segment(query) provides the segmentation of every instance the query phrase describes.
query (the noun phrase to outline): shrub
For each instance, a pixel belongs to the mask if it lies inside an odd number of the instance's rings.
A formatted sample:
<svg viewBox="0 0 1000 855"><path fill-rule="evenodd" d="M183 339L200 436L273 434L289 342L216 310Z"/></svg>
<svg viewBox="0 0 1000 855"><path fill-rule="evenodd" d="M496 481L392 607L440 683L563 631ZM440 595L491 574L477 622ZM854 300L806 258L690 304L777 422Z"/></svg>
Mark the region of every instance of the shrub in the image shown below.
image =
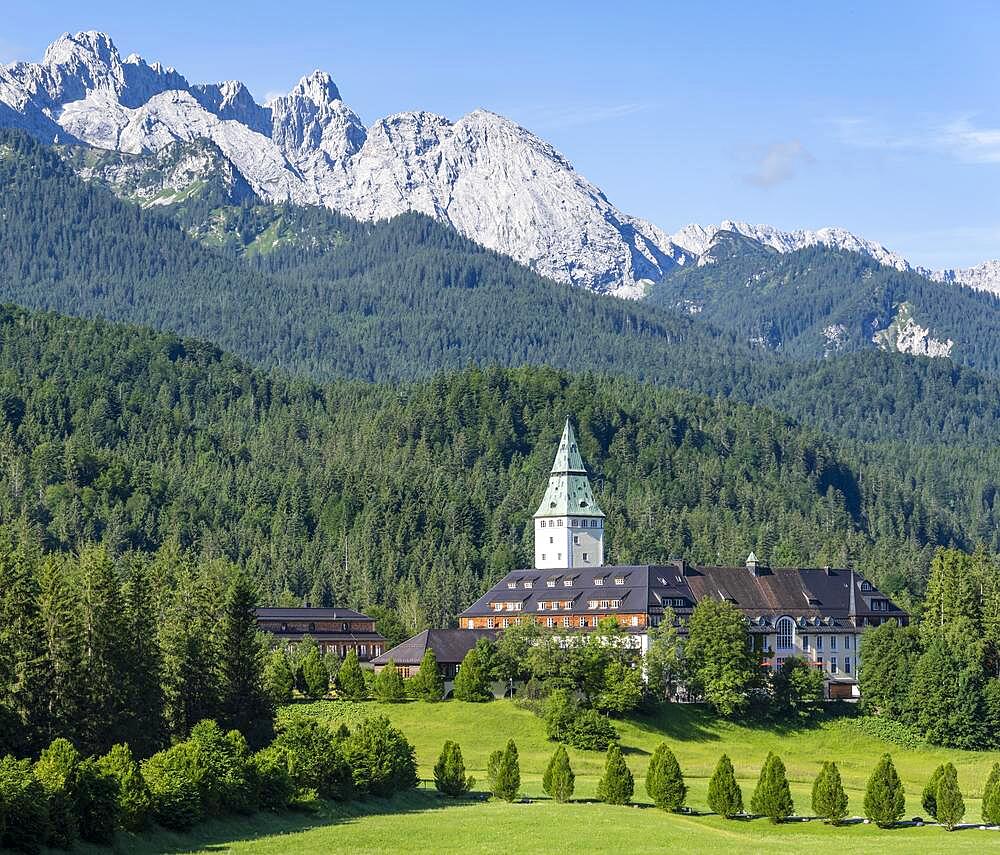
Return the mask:
<svg viewBox="0 0 1000 855"><path fill-rule="evenodd" d="M567 751L563 745L558 745L546 768L543 778L543 790L555 801L560 803L569 801L573 794L575 786L575 776L571 768Z"/></svg>
<svg viewBox="0 0 1000 855"><path fill-rule="evenodd" d="M708 791L708 804L711 810L725 818L731 818L743 812L743 800L742 791L736 779L733 766L729 757L723 753L709 782Z"/></svg>
<svg viewBox="0 0 1000 855"><path fill-rule="evenodd" d="M984 823L992 825L1000 825L1000 763L995 763L985 785L982 804L982 819Z"/></svg>
<svg viewBox="0 0 1000 855"><path fill-rule="evenodd" d="M487 764L487 772L490 788L494 796L508 802L513 802L518 798L520 783L519 758L516 744L511 739L505 748L492 753Z"/></svg>
<svg viewBox="0 0 1000 855"><path fill-rule="evenodd" d="M439 669L434 651L428 648L422 658L418 672L409 682L409 690L416 699L432 702L443 700L445 690L444 679Z"/></svg>
<svg viewBox="0 0 1000 855"><path fill-rule="evenodd" d="M813 785L812 792L812 811L818 816L834 825L838 825L847 816L847 809L848 799L843 787L838 767L835 762L824 762L822 768Z"/></svg>
<svg viewBox="0 0 1000 855"><path fill-rule="evenodd" d="M905 809L905 792L890 756L887 752L882 757L869 779L864 799L864 811L867 818L883 828L891 828L902 816Z"/></svg>
<svg viewBox="0 0 1000 855"><path fill-rule="evenodd" d="M77 769L76 811L81 837L85 840L93 843L105 845L113 842L118 821L118 787L116 779L104 770L97 758L87 758L80 763Z"/></svg>
<svg viewBox="0 0 1000 855"><path fill-rule="evenodd" d="M625 761L620 748L617 744L613 744L608 748L604 772L598 783L597 796L599 800L608 804L624 805L630 803L634 790L634 778Z"/></svg>
<svg viewBox="0 0 1000 855"><path fill-rule="evenodd" d="M880 716L864 715L849 720L850 727L864 734L879 740L895 744L905 748L916 749L926 745L926 741L922 734L915 728L898 721Z"/></svg>
<svg viewBox="0 0 1000 855"><path fill-rule="evenodd" d="M118 820L121 827L129 831L140 831L148 825L152 808L152 796L128 744L115 744L99 761L102 770L114 780L116 787L116 796Z"/></svg>
<svg viewBox="0 0 1000 855"><path fill-rule="evenodd" d="M0 758L0 848L32 854L40 851L48 837L48 820L46 792L33 773L30 761L7 756Z"/></svg>
<svg viewBox="0 0 1000 855"><path fill-rule="evenodd" d="M603 685L594 702L594 707L605 714L621 716L636 709L642 703L644 687L641 671L637 668L629 667L618 661L613 661L606 667L603 677Z"/></svg>
<svg viewBox="0 0 1000 855"><path fill-rule="evenodd" d="M479 647L473 647L465 656L459 668L453 684L453 694L455 699L468 702L483 702L493 700L493 695L488 674L482 663Z"/></svg>
<svg viewBox="0 0 1000 855"><path fill-rule="evenodd" d="M71 848L79 833L76 807L77 771L82 756L67 739L57 738L43 751L34 766L34 774L44 790L48 816L48 845L65 849Z"/></svg>
<svg viewBox="0 0 1000 855"><path fill-rule="evenodd" d="M157 822L166 828L179 831L186 831L203 818L202 797L195 775L197 769L190 756L196 750L187 743L181 743L155 754L141 765L142 774L151 795L153 816Z"/></svg>
<svg viewBox="0 0 1000 855"><path fill-rule="evenodd" d="M957 780L957 772L953 764L949 762L944 767L938 783L936 795L937 819L948 831L952 831L965 815L965 804Z"/></svg>
<svg viewBox="0 0 1000 855"><path fill-rule="evenodd" d="M344 742L345 755L353 773L354 783L358 790L378 796L389 796L397 792L415 787L418 783L417 768L414 749L401 732L391 724L388 718L382 716L364 720Z"/></svg>
<svg viewBox="0 0 1000 855"><path fill-rule="evenodd" d="M654 751L648 767L645 783L646 792L658 808L677 812L684 804L687 792L682 773L675 756L666 743L661 743Z"/></svg>
<svg viewBox="0 0 1000 855"><path fill-rule="evenodd" d="M338 694L349 700L360 700L367 697L367 688L364 676L356 651L351 649L347 654L342 663L337 678Z"/></svg>
<svg viewBox="0 0 1000 855"><path fill-rule="evenodd" d="M277 648L271 654L265 667L264 680L267 693L276 705L285 704L292 700L295 683L295 675L287 655L283 649Z"/></svg>
<svg viewBox="0 0 1000 855"><path fill-rule="evenodd" d="M544 704L543 715L545 720L547 737L551 740L561 742L583 750L594 750L605 751L610 744L618 741L619 737L618 732L608 718L591 709L581 709L565 689L552 690Z"/></svg>
<svg viewBox="0 0 1000 855"><path fill-rule="evenodd" d="M445 742L442 750L434 769L434 776L436 789L443 794L453 797L461 796L468 792L475 783L474 778L466 776L464 762L460 746L456 743L449 740Z"/></svg>
<svg viewBox="0 0 1000 855"><path fill-rule="evenodd" d="M756 788L751 799L751 812L768 817L772 823L781 822L792 814L794 807L783 763L777 755L770 751L764 762Z"/></svg>
<svg viewBox="0 0 1000 855"><path fill-rule="evenodd" d="M289 769L290 763L288 750L277 746L272 745L250 756L248 766L255 790L255 799L260 809L277 812L285 810L295 797L296 786Z"/></svg>
<svg viewBox="0 0 1000 855"><path fill-rule="evenodd" d="M336 734L327 726L315 719L302 716L296 716L279 722L277 735L272 747L285 751L290 775L294 785L300 792L312 790L324 798L343 800L350 799L354 791L353 777L343 749L345 738Z"/></svg>
<svg viewBox="0 0 1000 855"><path fill-rule="evenodd" d="M403 701L405 697L405 688L403 679L393 660L390 658L385 666L375 677L373 688L374 698L379 701L391 703Z"/></svg>
<svg viewBox="0 0 1000 855"><path fill-rule="evenodd" d="M193 728L188 741L194 750L192 760L197 768L195 776L202 798L203 809L206 815L216 815L228 812L249 813L256 809L254 786L251 780L248 764L249 752L246 741L238 731L223 732L216 722L205 719Z"/></svg>
<svg viewBox="0 0 1000 855"><path fill-rule="evenodd" d="M931 777L923 789L921 802L924 810L931 818L937 820L937 790L940 779L944 771L945 765L941 763L935 770Z"/></svg>
<svg viewBox="0 0 1000 855"><path fill-rule="evenodd" d="M315 700L325 697L329 690L329 680L330 676L326 666L317 648L312 648L308 652L302 662L302 675L305 688L305 694L311 699Z"/></svg>

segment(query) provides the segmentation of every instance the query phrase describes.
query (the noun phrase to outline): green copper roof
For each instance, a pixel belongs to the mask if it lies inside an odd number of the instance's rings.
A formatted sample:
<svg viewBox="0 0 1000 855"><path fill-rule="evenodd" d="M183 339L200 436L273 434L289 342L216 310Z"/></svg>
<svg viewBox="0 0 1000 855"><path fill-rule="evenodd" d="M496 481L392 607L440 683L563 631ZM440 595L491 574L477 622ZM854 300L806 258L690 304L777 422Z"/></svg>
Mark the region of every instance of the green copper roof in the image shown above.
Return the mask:
<svg viewBox="0 0 1000 855"><path fill-rule="evenodd" d="M578 516L605 517L594 497L569 419L567 419L557 453L552 468L547 489L535 516Z"/></svg>

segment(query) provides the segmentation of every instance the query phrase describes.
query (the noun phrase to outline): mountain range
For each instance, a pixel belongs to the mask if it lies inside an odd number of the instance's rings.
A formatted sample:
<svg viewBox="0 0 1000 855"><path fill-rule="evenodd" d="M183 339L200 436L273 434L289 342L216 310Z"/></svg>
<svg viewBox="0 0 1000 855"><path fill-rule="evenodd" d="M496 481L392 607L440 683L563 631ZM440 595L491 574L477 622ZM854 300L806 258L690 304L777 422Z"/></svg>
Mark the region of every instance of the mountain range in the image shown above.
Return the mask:
<svg viewBox="0 0 1000 855"><path fill-rule="evenodd" d="M103 181L121 195L152 205L170 205L211 184L235 204L251 198L264 202L324 206L360 220L384 220L406 212L422 213L449 224L466 237L528 266L546 278L621 297L639 298L681 268L716 263L715 247L721 235L739 234L756 247L786 254L815 246L862 253L893 269L1000 294L1000 262L994 260L970 269L930 271L913 265L880 244L838 228L787 232L767 226L728 221L716 226L689 225L672 234L618 209L550 144L497 113L479 109L455 121L424 111L396 113L367 127L343 99L330 74L318 70L302 78L290 92L260 105L240 81L191 85L180 72L132 54L123 59L109 36L98 31L63 35L49 46L40 63L17 62L0 68L0 127L22 128L44 142L89 149L72 160L83 177Z"/></svg>

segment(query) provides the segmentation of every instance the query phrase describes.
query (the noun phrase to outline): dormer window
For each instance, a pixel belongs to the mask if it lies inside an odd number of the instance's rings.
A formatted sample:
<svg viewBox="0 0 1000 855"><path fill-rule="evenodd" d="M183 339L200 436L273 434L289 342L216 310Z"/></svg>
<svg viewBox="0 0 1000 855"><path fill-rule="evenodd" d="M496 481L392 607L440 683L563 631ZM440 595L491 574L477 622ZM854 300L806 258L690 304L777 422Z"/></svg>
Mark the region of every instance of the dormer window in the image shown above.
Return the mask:
<svg viewBox="0 0 1000 855"><path fill-rule="evenodd" d="M596 609L598 605L598 601L596 600L589 600L588 603L588 608L591 609Z"/></svg>
<svg viewBox="0 0 1000 855"><path fill-rule="evenodd" d="M530 581L525 581L523 582L523 586L525 589L529 589L533 588L533 582L529 580Z"/></svg>
<svg viewBox="0 0 1000 855"><path fill-rule="evenodd" d="M498 612L502 610L503 608L503 603L499 602L495 602L494 604L493 602L493 609Z"/></svg>
<svg viewBox="0 0 1000 855"><path fill-rule="evenodd" d="M556 585L556 581L554 580L547 580L546 585L549 588L554 588Z"/></svg>
<svg viewBox="0 0 1000 855"><path fill-rule="evenodd" d="M593 582L594 586L603 586L604 584L604 578L602 577L594 577Z"/></svg>
<svg viewBox="0 0 1000 855"><path fill-rule="evenodd" d="M508 589L516 589L517 585L516 581L509 581L507 584Z"/></svg>
<svg viewBox="0 0 1000 855"><path fill-rule="evenodd" d="M616 609L621 607L621 602L623 602L619 599L616 599L611 601L611 608L612 608Z"/></svg>
<svg viewBox="0 0 1000 855"><path fill-rule="evenodd" d="M573 581L572 579L564 579L563 582L564 587L572 587Z"/></svg>
<svg viewBox="0 0 1000 855"><path fill-rule="evenodd" d="M614 584L620 586L625 584L625 576L615 576L614 579Z"/></svg>
<svg viewBox="0 0 1000 855"><path fill-rule="evenodd" d="M868 593L873 591L873 586L866 580L862 580L860 587L862 592Z"/></svg>

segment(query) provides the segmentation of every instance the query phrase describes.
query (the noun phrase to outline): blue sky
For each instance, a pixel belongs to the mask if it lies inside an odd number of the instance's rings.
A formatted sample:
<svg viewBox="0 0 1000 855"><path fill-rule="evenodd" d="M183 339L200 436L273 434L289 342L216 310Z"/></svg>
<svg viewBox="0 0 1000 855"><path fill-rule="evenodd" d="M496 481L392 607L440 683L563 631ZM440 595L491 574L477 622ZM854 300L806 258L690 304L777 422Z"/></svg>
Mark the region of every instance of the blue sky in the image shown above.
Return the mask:
<svg viewBox="0 0 1000 855"><path fill-rule="evenodd" d="M49 2L40 5L6 2L0 34L0 60L36 59L62 30L101 29L110 33L123 55L133 52L175 66L194 83L233 78L244 80L259 99L286 90L313 67L331 71L345 99L367 123L392 112L421 108L455 117L479 106L501 112L551 141L619 207L671 231L687 223L740 219L788 228L840 225L884 244L929 267L972 265L1000 253L1000 4L983 2L755 3L574 3L507 0L501 3L188 2Z"/></svg>

